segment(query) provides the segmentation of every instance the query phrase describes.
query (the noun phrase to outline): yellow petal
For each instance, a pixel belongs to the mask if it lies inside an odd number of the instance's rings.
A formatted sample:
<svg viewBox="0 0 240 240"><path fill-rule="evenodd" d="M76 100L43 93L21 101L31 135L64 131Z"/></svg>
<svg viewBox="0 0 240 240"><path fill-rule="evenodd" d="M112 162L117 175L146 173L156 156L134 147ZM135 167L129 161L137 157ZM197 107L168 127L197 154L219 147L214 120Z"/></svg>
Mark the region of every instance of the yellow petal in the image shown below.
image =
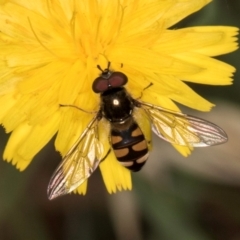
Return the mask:
<svg viewBox="0 0 240 240"><path fill-rule="evenodd" d="M237 44L235 35L238 33L238 29L234 27L214 26L208 26L204 27L192 27L174 30L170 30L162 32L161 37L159 37L153 45L152 49L163 54L171 55L177 53L194 52L198 52L205 55L210 56L214 56L227 53L236 50Z"/></svg>
<svg viewBox="0 0 240 240"><path fill-rule="evenodd" d="M47 144L54 135L56 132L58 128L60 118L60 114L61 113L57 112L43 125L37 125L31 128L31 130L28 135L25 135L25 140L19 145L17 147L13 155L13 162L17 162L17 166L16 167L21 170L21 171L25 169L31 161L34 156ZM22 134L22 129L18 131ZM18 139L14 141L18 142Z"/></svg>
<svg viewBox="0 0 240 240"><path fill-rule="evenodd" d="M0 0L0 5L4 5L8 0Z"/></svg>
<svg viewBox="0 0 240 240"><path fill-rule="evenodd" d="M208 45L210 46L205 45L206 47L199 48L195 49L195 53L196 52L210 56L215 56L228 53L234 51L238 48L237 37L235 36L239 33L239 29L235 27L217 26L212 26L214 27L208 26L210 27L201 27L189 28L195 32L201 33L201 34L205 35L205 41L207 42L212 39L211 35L214 36L220 35L219 41L214 42L214 44ZM196 40L195 38L194 41Z"/></svg>
<svg viewBox="0 0 240 240"><path fill-rule="evenodd" d="M211 1L212 0L200 0L196 1L188 0L178 0L176 1L172 1L172 7L168 9L168 10L163 16L161 20L165 22L165 27L168 28L170 27L184 18L189 15L199 10Z"/></svg>
<svg viewBox="0 0 240 240"><path fill-rule="evenodd" d="M232 66L216 59L211 58L198 53L193 53L187 52L189 53L174 54L175 57L184 61L190 62L200 67L201 71L196 74L190 74L182 75L182 79L187 81L200 83L216 85L228 85L232 83L232 76L236 69Z"/></svg>
<svg viewBox="0 0 240 240"><path fill-rule="evenodd" d="M74 190L74 194L75 193L82 195L85 195L87 191L88 181L87 179L86 181L81 184L78 188Z"/></svg>
<svg viewBox="0 0 240 240"><path fill-rule="evenodd" d="M12 131L23 122L26 121L27 116L26 115L27 112L29 112L29 108L30 110L32 104L32 100L30 96L29 95L25 95L25 96L19 98L18 101L15 101L13 106L9 110L3 118L2 123L6 129L7 133L8 132Z"/></svg>
<svg viewBox="0 0 240 240"><path fill-rule="evenodd" d="M90 114L83 112L78 109L76 109L73 107L61 107L61 119L60 121L58 133L55 142L55 146L58 151L60 151L63 156L64 156L77 140L92 118L92 114Z"/></svg>
<svg viewBox="0 0 240 240"><path fill-rule="evenodd" d="M14 130L9 139L3 155L3 159L9 162L13 159L18 149L27 138L33 127L27 124L27 122L23 122ZM16 162L13 163L16 164Z"/></svg>
<svg viewBox="0 0 240 240"><path fill-rule="evenodd" d="M150 2L143 7L139 7L138 9L133 10L131 7L133 8L134 4L131 5L130 10L128 5L126 8L126 12L125 12L123 21L122 26L122 34L127 38L126 34L133 35L139 32L141 32L149 28L153 26L151 25L156 25L157 21L159 21L169 9L172 5L172 1L155 1L151 3ZM121 40L121 35L120 38Z"/></svg>
<svg viewBox="0 0 240 240"><path fill-rule="evenodd" d="M133 47L135 46L129 46L119 45L113 50L109 53L108 57L114 61L118 61L120 59L125 64L132 67L132 68L137 70L141 69L141 71L150 71L163 74L179 75L188 74L192 74L197 73L201 70L198 66L194 65L189 62L185 62L173 57L167 55L163 55L154 51L148 49Z"/></svg>
<svg viewBox="0 0 240 240"><path fill-rule="evenodd" d="M0 115L0 122L2 122L4 117L14 105L16 100L15 100L13 96L15 94L11 93L8 93L8 94L0 96L0 104L1 108Z"/></svg>
<svg viewBox="0 0 240 240"><path fill-rule="evenodd" d="M61 87L59 91L59 102L63 104L73 104L77 97L80 91L80 90L85 91L91 89L91 83L88 81L86 81L86 72L85 67L81 61L76 61L73 65L68 67L66 75L63 77Z"/></svg>
<svg viewBox="0 0 240 240"><path fill-rule="evenodd" d="M109 155L104 161L100 163L100 168L105 185L109 193L116 193L117 190L121 191L122 190L132 190L131 173L127 168L123 167L117 160L112 150Z"/></svg>
<svg viewBox="0 0 240 240"><path fill-rule="evenodd" d="M185 157L189 156L191 153L192 150L193 152L193 148L185 146L176 145L172 144L174 148L177 148L175 149L179 152Z"/></svg>
<svg viewBox="0 0 240 240"><path fill-rule="evenodd" d="M53 84L59 86L61 82L59 81L60 77L62 79L67 73L69 66L70 68L70 63L63 62L59 61L55 61L43 66L45 67L38 68L28 72L28 76L18 83L18 90L19 90L21 94L37 93L44 90L48 90Z"/></svg>
<svg viewBox="0 0 240 240"><path fill-rule="evenodd" d="M183 82L173 77L165 76L166 81L170 88L172 85L172 91L173 92L169 93L168 97L175 101L192 108L202 111L209 111L214 105L209 102L203 98L195 92Z"/></svg>

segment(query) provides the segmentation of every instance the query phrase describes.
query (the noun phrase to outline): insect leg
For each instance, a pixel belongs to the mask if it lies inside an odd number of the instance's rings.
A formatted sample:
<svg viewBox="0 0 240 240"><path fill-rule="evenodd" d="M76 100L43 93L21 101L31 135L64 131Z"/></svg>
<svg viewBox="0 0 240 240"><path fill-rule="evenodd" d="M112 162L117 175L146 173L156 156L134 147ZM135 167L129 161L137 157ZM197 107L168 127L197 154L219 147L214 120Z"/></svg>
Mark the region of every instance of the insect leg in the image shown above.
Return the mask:
<svg viewBox="0 0 240 240"><path fill-rule="evenodd" d="M111 148L109 148L108 153L107 151L106 155L99 161L102 162L107 158L111 151Z"/></svg>
<svg viewBox="0 0 240 240"><path fill-rule="evenodd" d="M148 85L144 88L143 89L141 93L140 97L136 98L136 100L138 100L142 98L143 92L144 91L146 90L154 84L151 82L150 81L149 85Z"/></svg>
<svg viewBox="0 0 240 240"><path fill-rule="evenodd" d="M99 111L87 111L77 106L69 104L65 105L61 104L58 105L61 107L73 107L86 113L95 114Z"/></svg>

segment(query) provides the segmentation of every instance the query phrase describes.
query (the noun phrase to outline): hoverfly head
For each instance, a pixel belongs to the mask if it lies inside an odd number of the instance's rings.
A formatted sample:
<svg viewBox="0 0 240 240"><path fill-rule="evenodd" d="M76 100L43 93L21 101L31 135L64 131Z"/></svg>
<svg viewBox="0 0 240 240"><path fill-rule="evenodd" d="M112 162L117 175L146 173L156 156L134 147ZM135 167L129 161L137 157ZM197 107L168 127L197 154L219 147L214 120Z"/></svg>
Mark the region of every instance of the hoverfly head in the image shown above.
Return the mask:
<svg viewBox="0 0 240 240"><path fill-rule="evenodd" d="M97 67L101 72L100 76L94 80L92 87L92 90L96 93L102 93L109 90L113 88L121 88L127 83L128 79L126 75L124 73L120 72L116 72L112 71L109 69L110 65L110 61L108 64L108 66L104 71L98 64Z"/></svg>

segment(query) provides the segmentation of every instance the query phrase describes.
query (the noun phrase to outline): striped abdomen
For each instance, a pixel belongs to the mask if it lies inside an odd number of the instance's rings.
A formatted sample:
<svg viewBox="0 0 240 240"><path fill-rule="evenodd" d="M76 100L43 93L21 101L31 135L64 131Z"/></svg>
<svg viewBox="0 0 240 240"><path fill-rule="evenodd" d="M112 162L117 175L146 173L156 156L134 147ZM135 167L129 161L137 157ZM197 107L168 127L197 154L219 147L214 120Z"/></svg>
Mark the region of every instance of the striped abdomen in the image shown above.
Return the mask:
<svg viewBox="0 0 240 240"><path fill-rule="evenodd" d="M116 156L116 157L121 164L127 168L133 171L139 171L145 163L148 157L148 150L147 143L141 130L135 122L132 122L131 125L124 129L124 124L119 128L113 128L111 131L111 140L113 149Z"/></svg>

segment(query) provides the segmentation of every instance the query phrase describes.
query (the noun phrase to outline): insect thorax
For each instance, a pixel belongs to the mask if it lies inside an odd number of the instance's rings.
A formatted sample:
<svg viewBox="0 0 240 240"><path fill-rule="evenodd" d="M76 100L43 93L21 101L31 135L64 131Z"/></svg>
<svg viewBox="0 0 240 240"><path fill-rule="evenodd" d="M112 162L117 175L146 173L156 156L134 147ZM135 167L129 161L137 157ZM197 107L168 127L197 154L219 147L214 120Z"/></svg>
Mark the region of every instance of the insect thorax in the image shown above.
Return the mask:
<svg viewBox="0 0 240 240"><path fill-rule="evenodd" d="M101 94L101 107L102 113L105 118L111 122L119 122L117 123L123 122L131 116L134 106L132 100L130 96L123 87L119 87L121 88L114 88L107 91Z"/></svg>

